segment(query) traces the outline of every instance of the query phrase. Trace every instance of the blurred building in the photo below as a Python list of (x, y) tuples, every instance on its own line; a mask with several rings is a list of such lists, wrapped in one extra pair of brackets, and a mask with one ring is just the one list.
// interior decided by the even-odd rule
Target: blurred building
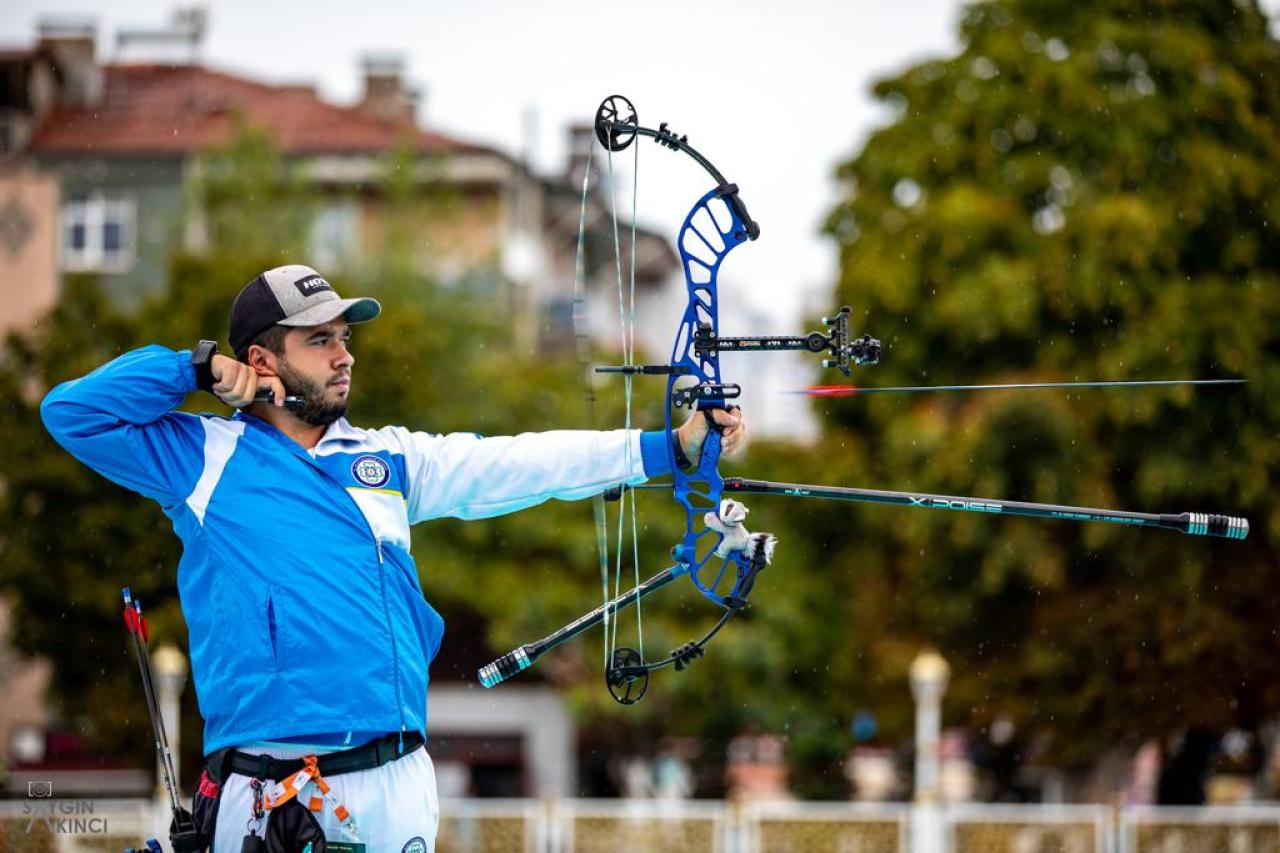
[[(323, 100), (310, 85), (273, 85), (207, 67), (198, 60), (205, 23), (202, 12), (187, 10), (162, 29), (117, 33), (115, 60), (103, 61), (93, 21), (43, 21), (34, 45), (0, 51), (0, 251), (8, 255), (0, 270), (0, 291), (8, 306), (0, 326), (27, 325), (55, 299), (61, 273), (95, 273), (111, 296), (126, 305), (166, 284), (167, 261), (175, 249), (201, 251), (208, 238), (199, 192), (193, 192), (208, 154), (231, 142), (246, 127), (265, 133), (315, 195), (308, 239), (310, 262), (324, 270), (357, 269), (377, 252), (385, 237), (387, 209), (383, 178), (389, 153), (400, 152), (411, 157), (411, 182), (442, 200), (435, 213), (416, 224), (414, 262), (438, 281), (508, 298), (518, 338), (531, 347), (571, 341), (572, 287), (580, 208), (580, 170), (573, 155), (560, 175), (538, 176), (513, 155), (419, 125), (421, 98), (395, 56), (368, 56), (362, 61), (363, 94), (355, 105), (336, 105)], [(600, 195), (592, 194), (587, 217), (589, 243), (611, 250), (588, 292), (599, 295), (600, 308), (589, 313), (598, 330), (613, 329), (612, 225)], [(637, 287), (647, 292), (665, 283), (680, 266), (667, 239), (642, 229), (637, 234)]]

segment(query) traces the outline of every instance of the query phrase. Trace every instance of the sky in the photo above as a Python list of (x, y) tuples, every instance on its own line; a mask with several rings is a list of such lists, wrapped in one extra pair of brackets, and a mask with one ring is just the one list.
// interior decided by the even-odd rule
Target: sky
[[(818, 231), (838, 192), (833, 171), (888, 114), (869, 97), (871, 82), (926, 57), (944, 55), (957, 48), (956, 25), (961, 5), (955, 0), (857, 0), (642, 2), (543, 0), (430, 0), (426, 2), (222, 0), (208, 6), (209, 24), (201, 55), (205, 64), (271, 82), (312, 82), (334, 102), (353, 102), (361, 92), (360, 57), (371, 52), (400, 54), (410, 82), (424, 90), (422, 120), (430, 127), (529, 157), (543, 171), (558, 171), (566, 154), (567, 126), (590, 121), (603, 97), (621, 92), (634, 102), (644, 125), (667, 121), (736, 183), (762, 229), (762, 239), (733, 258), (732, 280), (744, 302), (779, 324), (770, 331), (791, 332), (801, 311), (824, 308), (836, 270), (834, 248)], [(158, 28), (168, 20), (175, 4), (161, 0), (7, 0), (0, 22), (0, 44), (30, 44), (42, 17), (72, 15), (96, 18), (101, 57), (111, 58), (118, 28)], [(639, 220), (673, 235), (689, 207), (710, 185), (700, 170), (650, 142), (640, 151)], [(630, 190), (630, 168), (618, 180)]]

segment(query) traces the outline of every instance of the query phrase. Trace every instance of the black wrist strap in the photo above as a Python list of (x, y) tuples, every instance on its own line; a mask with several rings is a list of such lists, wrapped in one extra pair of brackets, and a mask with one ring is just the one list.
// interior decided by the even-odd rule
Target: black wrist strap
[(685, 453), (678, 436), (672, 433), (672, 445), (675, 469), (684, 470), (693, 466)]
[(191, 362), (194, 372), (197, 389), (211, 393), (214, 382), (211, 364), (212, 358), (218, 351), (217, 342), (208, 340), (201, 340), (192, 351)]

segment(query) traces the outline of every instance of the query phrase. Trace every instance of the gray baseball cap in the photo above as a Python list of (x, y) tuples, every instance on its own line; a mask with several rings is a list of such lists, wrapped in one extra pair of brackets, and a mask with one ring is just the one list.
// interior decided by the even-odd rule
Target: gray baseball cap
[(365, 297), (344, 299), (339, 296), (327, 280), (311, 267), (295, 264), (278, 267), (264, 272), (247, 284), (237, 296), (231, 308), (229, 338), (233, 351), (239, 354), (250, 345), (258, 335), (275, 325), (298, 327), (318, 326), (342, 317), (350, 324), (368, 322), (379, 316), (382, 307), (376, 299)]

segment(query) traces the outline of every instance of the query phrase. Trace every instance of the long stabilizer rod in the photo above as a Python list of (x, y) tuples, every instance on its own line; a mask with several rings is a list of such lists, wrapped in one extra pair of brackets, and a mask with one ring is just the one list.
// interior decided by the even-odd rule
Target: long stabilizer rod
[(487, 688), (497, 685), (531, 666), (540, 656), (602, 622), (606, 614), (611, 616), (621, 610), (633, 605), (640, 599), (669, 584), (686, 571), (685, 567), (678, 565), (667, 568), (637, 587), (624, 593), (542, 639), (519, 647), (480, 669), (478, 675), (481, 684)]
[(1155, 527), (1189, 534), (1243, 540), (1249, 533), (1249, 524), (1246, 518), (1204, 513), (1152, 514), (1060, 505), (979, 498), (775, 482), (737, 478), (725, 478), (724, 493), (746, 493), (839, 500), (866, 503), (1092, 522), (1104, 522), (1141, 527)]

